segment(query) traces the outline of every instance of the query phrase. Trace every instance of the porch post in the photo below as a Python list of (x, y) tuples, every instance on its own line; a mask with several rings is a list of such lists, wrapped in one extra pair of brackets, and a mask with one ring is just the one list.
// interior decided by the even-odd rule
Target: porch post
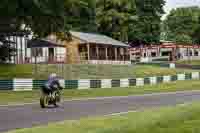
[[(16, 55), (14, 55), (14, 64), (16, 64)], [(14, 37), (13, 35), (13, 42), (15, 42), (15, 35)], [(16, 42), (14, 45), (14, 47), (16, 50)]]
[(37, 52), (37, 48), (33, 48), (35, 60), (34, 62), (35, 66), (35, 76), (37, 76), (37, 57), (36, 52), (37, 54), (36, 50)]
[(97, 55), (96, 59), (99, 60), (99, 48), (97, 44), (96, 47), (96, 55)]
[(118, 53), (117, 52), (117, 47), (115, 47), (115, 60), (119, 60), (117, 58)]
[(125, 53), (126, 49), (127, 48), (123, 48), (123, 61), (125, 61), (125, 55), (126, 51)]
[(54, 58), (54, 62), (57, 63), (59, 59), (59, 58), (57, 54), (57, 48), (54, 48), (54, 54), (55, 52)]
[(106, 55), (106, 60), (108, 60), (108, 49), (107, 45), (105, 49)]
[(24, 63), (24, 59), (23, 48), (23, 38), (24, 37), (20, 36), (20, 63), (23, 64)]
[(17, 59), (19, 59), (18, 48), (18, 38), (19, 37), (15, 36), (16, 48), (16, 64), (19, 64), (19, 60)]
[(88, 61), (90, 60), (90, 46), (88, 42), (87, 47), (87, 49)]
[[(27, 42), (28, 40), (26, 35), (25, 37), (25, 61), (27, 61), (26, 58), (27, 60)], [(28, 62), (26, 62), (26, 63), (27, 63)]]

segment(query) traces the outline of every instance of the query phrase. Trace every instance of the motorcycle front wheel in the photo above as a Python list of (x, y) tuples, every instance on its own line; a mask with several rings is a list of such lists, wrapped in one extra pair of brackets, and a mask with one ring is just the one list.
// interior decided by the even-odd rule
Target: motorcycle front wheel
[(61, 102), (61, 95), (59, 91), (55, 93), (55, 98), (54, 105), (55, 107), (59, 107), (59, 103)]

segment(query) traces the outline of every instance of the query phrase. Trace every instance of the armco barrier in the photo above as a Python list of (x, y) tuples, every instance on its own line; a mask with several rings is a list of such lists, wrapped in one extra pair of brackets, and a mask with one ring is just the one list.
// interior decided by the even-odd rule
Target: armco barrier
[(90, 88), (101, 88), (101, 80), (90, 80)]
[[(200, 79), (200, 72), (192, 72), (194, 73), (176, 74), (178, 75), (167, 76), (149, 77), (145, 78), (127, 79), (118, 79), (112, 80), (112, 79), (92, 80), (88, 80), (90, 79), (84, 80), (60, 80), (62, 86), (66, 89), (80, 89), (99, 88), (104, 88), (121, 87), (140, 86), (149, 85), (153, 85), (163, 83), (168, 83), (176, 81), (191, 80), (196, 80)], [(0, 80), (0, 90), (4, 90), (23, 91), (29, 91), (35, 89), (40, 89), (40, 88), (45, 82), (45, 80), (22, 79), (21, 79), (15, 79), (11, 80)]]
[(78, 89), (78, 80), (65, 80), (65, 88), (68, 89)]
[(192, 78), (192, 73), (186, 73), (185, 76), (186, 81), (187, 80), (191, 80)]
[(200, 75), (200, 73), (198, 72), (193, 72), (192, 75), (192, 79), (199, 79)]
[(120, 87), (129, 87), (129, 79), (121, 79), (120, 82)]
[(120, 87), (120, 80), (113, 80), (111, 81), (112, 85), (112, 89), (114, 87)]
[(13, 80), (0, 80), (0, 90), (13, 90)]
[(40, 89), (41, 87), (45, 82), (45, 80), (32, 80), (33, 88), (34, 89)]
[(31, 91), (33, 87), (32, 79), (14, 79), (13, 82), (13, 87), (14, 91)]
[(171, 82), (171, 78), (173, 77), (169, 76), (163, 76), (163, 81), (164, 83), (168, 83)]
[(150, 80), (150, 84), (153, 85), (157, 84), (156, 78), (157, 79), (156, 77), (151, 77), (149, 78)]
[(111, 88), (112, 86), (111, 81), (113, 80), (109, 79), (105, 79), (101, 80), (101, 88)]

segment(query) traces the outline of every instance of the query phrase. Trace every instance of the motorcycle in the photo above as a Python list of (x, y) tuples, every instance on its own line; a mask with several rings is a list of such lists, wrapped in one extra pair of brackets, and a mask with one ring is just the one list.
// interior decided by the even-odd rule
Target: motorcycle
[(42, 87), (42, 94), (40, 98), (40, 104), (41, 108), (45, 108), (49, 106), (50, 105), (55, 105), (53, 106), (58, 107), (58, 103), (62, 102), (61, 101), (61, 89), (57, 88), (59, 87), (53, 87), (56, 88), (52, 93), (47, 92), (44, 87), (43, 89)]

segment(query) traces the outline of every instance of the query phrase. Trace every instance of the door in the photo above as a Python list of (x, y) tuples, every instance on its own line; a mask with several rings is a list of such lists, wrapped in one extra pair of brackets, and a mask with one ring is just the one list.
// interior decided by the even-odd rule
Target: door
[(49, 61), (52, 62), (54, 61), (54, 48), (49, 48)]

